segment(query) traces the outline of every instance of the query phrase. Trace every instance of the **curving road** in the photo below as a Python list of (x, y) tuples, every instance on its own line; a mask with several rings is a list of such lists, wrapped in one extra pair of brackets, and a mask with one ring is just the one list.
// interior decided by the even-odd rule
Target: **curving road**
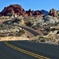
[(35, 36), (39, 35), (39, 33), (38, 33), (33, 30), (26, 27), (20, 26), (22, 28), (28, 31), (34, 35)]
[[(5, 43), (1, 42), (0, 43), (0, 59), (59, 59), (59, 45), (46, 44), (42, 43), (38, 43), (27, 41), (12, 41), (14, 42), (10, 41), (12, 42), (3, 42)], [(35, 32), (30, 29), (24, 28), (25, 29), (29, 31), (35, 35), (35, 36), (39, 34)], [(31, 53), (31, 54), (30, 55), (30, 53)]]
[[(14, 42), (10, 42), (8, 43), (18, 47), (28, 51), (31, 51), (32, 52), (40, 55), (43, 56), (43, 59), (44, 59), (44, 57), (44, 56), (49, 58), (52, 59), (59, 59), (59, 45), (46, 44), (42, 43), (36, 43), (28, 41), (18, 41)], [(46, 57), (46, 59), (47, 59), (47, 58)]]

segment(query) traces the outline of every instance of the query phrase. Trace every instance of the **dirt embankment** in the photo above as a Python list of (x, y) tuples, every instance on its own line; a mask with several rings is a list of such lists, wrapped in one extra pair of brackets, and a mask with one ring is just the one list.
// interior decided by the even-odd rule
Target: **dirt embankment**
[(34, 37), (34, 35), (28, 31), (27, 30), (23, 30), (26, 32), (21, 36), (10, 36), (4, 37), (0, 37), (0, 41), (13, 41), (24, 40), (30, 40), (30, 38)]
[(15, 37), (11, 36), (9, 37), (0, 37), (0, 41), (12, 41), (23, 40), (29, 40), (29, 38), (23, 37)]

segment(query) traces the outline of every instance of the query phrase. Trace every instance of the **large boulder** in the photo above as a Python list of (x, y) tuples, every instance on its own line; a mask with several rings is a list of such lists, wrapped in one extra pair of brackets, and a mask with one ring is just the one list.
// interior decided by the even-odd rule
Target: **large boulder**
[(59, 21), (57, 18), (58, 17), (54, 17), (49, 15), (45, 15), (44, 17), (38, 17), (40, 16), (34, 17), (34, 18), (31, 22), (32, 25), (30, 26), (34, 27), (38, 27), (38, 28), (42, 26), (49, 25), (54, 25), (58, 23)]
[(33, 16), (34, 12), (33, 10), (29, 9), (30, 10), (26, 11), (26, 14), (29, 16)]
[(55, 9), (51, 9), (49, 12), (49, 15), (55, 17), (57, 16), (57, 11)]
[(49, 16), (51, 15), (47, 15), (43, 17), (44, 22), (52, 24), (57, 23), (59, 20), (58, 21), (57, 17)]
[(11, 14), (24, 15), (25, 13), (25, 11), (20, 5), (16, 4), (12, 4), (12, 5), (5, 7), (1, 12), (2, 15), (6, 16), (10, 14)]

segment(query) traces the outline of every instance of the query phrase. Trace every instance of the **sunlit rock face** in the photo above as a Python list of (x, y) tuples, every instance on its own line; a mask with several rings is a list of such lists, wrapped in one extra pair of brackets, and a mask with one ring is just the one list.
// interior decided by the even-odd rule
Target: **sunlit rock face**
[(47, 15), (43, 17), (44, 22), (52, 24), (59, 22), (59, 19), (58, 21), (57, 17), (49, 16), (51, 15)]
[(49, 12), (49, 15), (55, 17), (57, 16), (57, 11), (55, 9), (51, 9)]
[(49, 12), (44, 10), (35, 10), (35, 11), (30, 9), (28, 10), (24, 10), (21, 5), (17, 4), (12, 4), (6, 7), (4, 7), (4, 9), (0, 12), (0, 16), (10, 16), (14, 15), (21, 16), (27, 16), (25, 17), (32, 16), (36, 16), (41, 15), (39, 16), (49, 15), (55, 17), (57, 17), (59, 14), (53, 7)]
[(10, 15), (8, 16), (12, 15), (17, 14), (15, 15), (21, 16), (19, 15), (26, 16), (30, 16), (37, 15), (41, 15), (43, 13), (41, 11), (37, 10), (34, 12), (34, 11), (30, 9), (26, 11), (23, 9), (21, 5), (15, 4), (11, 4), (13, 5), (10, 5), (6, 7), (4, 7), (4, 8), (0, 13), (0, 15), (4, 16), (2, 15), (6, 16)]
[(25, 10), (21, 7), (21, 5), (16, 4), (12, 4), (12, 5), (5, 7), (1, 12), (2, 15), (6, 16), (11, 14), (24, 15), (25, 14)]

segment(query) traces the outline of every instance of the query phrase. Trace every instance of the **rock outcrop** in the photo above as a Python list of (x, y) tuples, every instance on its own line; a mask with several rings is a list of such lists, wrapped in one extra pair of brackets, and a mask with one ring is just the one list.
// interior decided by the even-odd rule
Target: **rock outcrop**
[(26, 10), (23, 9), (21, 5), (16, 4), (12, 4), (6, 7), (0, 12), (0, 16), (17, 16), (15, 15), (20, 16), (28, 16), (26, 17), (31, 16), (39, 16), (37, 15), (43, 16), (48, 14), (49, 15), (55, 17), (57, 17), (59, 13), (54, 9), (52, 8), (49, 12), (44, 10), (39, 11), (41, 10), (37, 10), (35, 11), (30, 9), (26, 11)]
[(19, 15), (26, 16), (30, 16), (37, 15), (41, 15), (42, 13), (42, 12), (38, 10), (34, 12), (34, 11), (30, 9), (27, 11), (26, 11), (21, 7), (22, 6), (17, 4), (13, 4), (11, 5), (6, 7), (0, 12), (0, 16), (1, 14), (3, 16), (4, 14), (4, 16), (13, 15), (15, 14), (21, 16)]
[(11, 14), (24, 15), (25, 14), (25, 10), (19, 5), (17, 4), (13, 4), (11, 5), (6, 7), (1, 11), (1, 15), (2, 15), (6, 16)]
[(37, 10), (36, 10), (34, 14), (35, 15), (41, 15), (43, 13), (41, 11)]
[(0, 37), (11, 36), (20, 36), (25, 33), (24, 29), (23, 29), (20, 27), (12, 25), (8, 25), (2, 24), (0, 26)]
[(34, 13), (34, 11), (30, 9), (27, 11), (26, 10), (26, 14), (29, 16), (32, 16)]
[(57, 11), (55, 9), (51, 9), (49, 12), (49, 15), (55, 17), (57, 16)]

